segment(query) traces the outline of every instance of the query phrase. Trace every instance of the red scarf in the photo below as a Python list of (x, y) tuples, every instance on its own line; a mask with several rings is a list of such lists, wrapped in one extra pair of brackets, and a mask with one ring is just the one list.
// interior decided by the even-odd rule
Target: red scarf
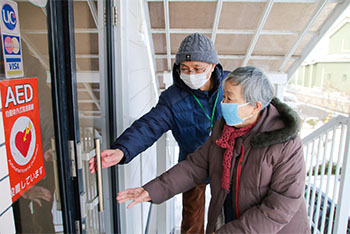
[(221, 138), (219, 138), (216, 142), (217, 145), (221, 147), (226, 149), (224, 153), (223, 166), (222, 184), (222, 188), (227, 189), (225, 190), (229, 191), (230, 171), (233, 154), (233, 150), (235, 145), (235, 142), (236, 138), (246, 134), (247, 133), (255, 126), (256, 122), (254, 122), (254, 123), (246, 127), (240, 128), (235, 128), (226, 124), (225, 123)]

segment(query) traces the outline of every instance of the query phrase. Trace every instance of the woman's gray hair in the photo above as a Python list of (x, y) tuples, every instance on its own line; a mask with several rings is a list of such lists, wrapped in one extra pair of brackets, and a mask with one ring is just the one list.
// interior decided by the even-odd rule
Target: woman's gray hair
[(244, 98), (246, 102), (248, 102), (252, 105), (259, 101), (262, 103), (262, 109), (264, 109), (271, 101), (274, 95), (274, 87), (269, 79), (261, 69), (251, 66), (244, 67), (240, 67), (229, 73), (223, 82), (223, 87), (225, 87), (226, 82), (234, 83), (234, 85), (242, 85), (242, 93)]

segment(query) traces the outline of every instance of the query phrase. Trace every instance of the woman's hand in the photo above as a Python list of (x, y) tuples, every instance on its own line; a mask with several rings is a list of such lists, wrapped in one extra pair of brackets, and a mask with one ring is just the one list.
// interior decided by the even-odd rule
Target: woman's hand
[[(110, 150), (105, 150), (101, 152), (101, 160), (102, 168), (105, 168), (113, 166), (117, 164), (123, 159), (124, 155), (123, 151), (122, 151), (119, 149), (108, 149)], [(89, 168), (92, 174), (96, 172), (97, 162), (97, 161), (96, 157), (94, 157), (89, 160)]]
[(129, 208), (137, 204), (142, 202), (146, 202), (151, 200), (151, 198), (149, 194), (144, 188), (140, 187), (136, 188), (133, 188), (125, 190), (126, 191), (119, 192), (116, 199), (117, 199), (119, 203), (123, 203), (127, 201), (132, 200), (132, 202), (126, 207)]

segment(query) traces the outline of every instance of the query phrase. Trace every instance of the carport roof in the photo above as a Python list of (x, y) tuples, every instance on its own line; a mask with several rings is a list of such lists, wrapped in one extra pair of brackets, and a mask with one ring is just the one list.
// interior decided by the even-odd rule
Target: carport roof
[(232, 70), (239, 66), (251, 65), (260, 67), (269, 73), (285, 73), (291, 76), (318, 42), (349, 4), (350, 0), (248, 0), (244, 1), (234, 0), (194, 0), (190, 1), (180, 0), (146, 0), (146, 18), (148, 15), (148, 22), (153, 53), (156, 66), (157, 75), (161, 78), (163, 73), (171, 70), (177, 49), (181, 41), (186, 35), (196, 32), (203, 33), (213, 40), (218, 53), (220, 62), (226, 70)]

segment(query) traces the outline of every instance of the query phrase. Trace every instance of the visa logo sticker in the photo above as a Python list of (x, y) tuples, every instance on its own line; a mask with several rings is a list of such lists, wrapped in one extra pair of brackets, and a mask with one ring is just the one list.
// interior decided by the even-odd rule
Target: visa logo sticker
[(20, 58), (6, 58), (5, 63), (6, 61), (6, 67), (7, 75), (12, 76), (16, 76), (21, 75), (23, 74), (22, 63), (22, 59)]

